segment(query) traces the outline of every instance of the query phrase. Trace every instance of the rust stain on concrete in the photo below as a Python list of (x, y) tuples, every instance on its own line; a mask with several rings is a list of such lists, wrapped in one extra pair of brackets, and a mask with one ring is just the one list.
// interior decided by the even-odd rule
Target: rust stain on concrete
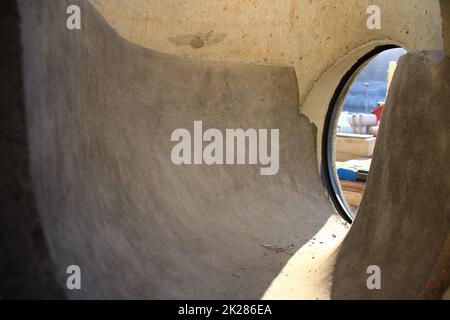
[(296, 13), (296, 10), (297, 0), (291, 0), (291, 2), (289, 14), (289, 31), (291, 31), (293, 27)]

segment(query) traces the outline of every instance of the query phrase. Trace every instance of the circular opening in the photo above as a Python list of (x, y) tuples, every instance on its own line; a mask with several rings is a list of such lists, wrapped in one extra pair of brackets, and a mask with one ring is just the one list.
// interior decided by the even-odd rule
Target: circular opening
[(331, 100), (327, 114), (324, 128), (322, 152), (323, 162), (323, 178), (331, 199), (338, 211), (345, 220), (351, 223), (356, 215), (365, 189), (365, 185), (369, 175), (371, 162), (384, 106), (392, 77), (398, 60), (406, 51), (395, 45), (385, 45), (376, 48), (358, 60), (342, 79)]

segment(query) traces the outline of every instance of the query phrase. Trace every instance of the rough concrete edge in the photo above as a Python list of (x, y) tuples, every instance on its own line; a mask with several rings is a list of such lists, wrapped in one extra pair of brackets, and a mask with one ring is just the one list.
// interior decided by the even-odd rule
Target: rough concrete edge
[[(332, 99), (340, 83), (348, 71), (363, 57), (379, 46), (390, 45), (395, 45), (409, 51), (408, 47), (398, 41), (387, 38), (382, 40), (376, 40), (365, 43), (355, 48), (341, 58), (337, 60), (315, 80), (312, 87), (303, 98), (299, 105), (300, 113), (306, 116), (317, 128), (316, 147), (317, 151), (318, 169), (320, 172), (322, 164), (322, 145), (323, 131), (327, 114)], [(319, 104), (315, 102), (315, 95), (320, 92), (319, 98), (326, 99), (326, 104), (323, 100)], [(332, 82), (332, 85), (327, 84), (328, 80)], [(320, 124), (317, 119), (322, 119)]]
[[(111, 30), (118, 42), (124, 45), (135, 49), (136, 53), (145, 55), (152, 54), (169, 58), (177, 59), (181, 61), (185, 61), (191, 63), (210, 63), (216, 65), (243, 66), (249, 65), (275, 70), (288, 70), (293, 73), (298, 86), (298, 77), (294, 66), (283, 64), (276, 64), (235, 61), (227, 61), (216, 59), (208, 59), (186, 55), (181, 55), (172, 53), (168, 53), (156, 50), (157, 49), (148, 48), (144, 46), (127, 39), (118, 32), (101, 13), (96, 5), (90, 0), (77, 0), (83, 2), (85, 5), (90, 6), (90, 10), (95, 15), (97, 19)], [(298, 92), (298, 102), (300, 99), (300, 92)]]

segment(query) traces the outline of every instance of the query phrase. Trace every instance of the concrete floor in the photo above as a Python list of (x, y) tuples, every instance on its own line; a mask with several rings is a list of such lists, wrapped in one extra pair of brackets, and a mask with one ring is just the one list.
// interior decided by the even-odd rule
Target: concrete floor
[[(97, 9), (89, 1), (77, 0), (83, 12), (83, 30), (69, 32), (65, 27), (65, 8), (75, 1), (13, 1), (7, 0), (3, 8), (15, 33), (1, 35), (7, 45), (3, 58), (10, 62), (6, 69), (17, 81), (15, 86), (3, 90), (12, 107), (5, 112), (5, 128), (2, 132), (2, 166), (9, 169), (2, 185), (4, 207), (0, 232), (3, 236), (0, 249), (5, 258), (0, 261), (0, 272), (8, 275), (0, 291), (0, 297), (46, 297), (95, 299), (102, 298), (199, 299), (246, 299), (441, 298), (449, 285), (450, 176), (448, 172), (449, 115), (449, 77), (450, 61), (443, 52), (442, 28), (432, 34), (432, 39), (422, 42), (441, 50), (439, 54), (411, 53), (402, 59), (394, 80), (372, 165), (372, 171), (358, 216), (350, 229), (338, 216), (321, 182), (319, 148), (325, 109), (313, 111), (311, 105), (333, 93), (325, 90), (335, 83), (320, 77), (308, 98), (299, 93), (300, 69), (292, 65), (258, 64), (186, 57), (142, 47), (121, 37)], [(205, 128), (278, 128), (280, 132), (280, 172), (273, 176), (260, 176), (258, 166), (176, 166), (169, 160), (172, 148), (171, 131), (180, 128), (192, 129), (195, 120), (202, 120)], [(81, 266), (83, 288), (79, 291), (66, 290), (66, 267), (73, 264)], [(382, 268), (383, 290), (367, 290), (367, 266), (376, 264)], [(357, 55), (357, 51), (324, 73), (334, 80)], [(428, 1), (433, 13), (439, 13), (438, 2)], [(299, 114), (299, 106), (305, 106), (306, 114)], [(15, 128), (19, 128), (13, 140), (10, 135)], [(322, 88), (327, 94), (316, 96)]]

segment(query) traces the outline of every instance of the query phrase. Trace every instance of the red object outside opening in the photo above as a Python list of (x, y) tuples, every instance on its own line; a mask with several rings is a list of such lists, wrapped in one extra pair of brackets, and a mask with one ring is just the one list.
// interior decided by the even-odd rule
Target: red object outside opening
[(375, 115), (376, 115), (378, 121), (381, 121), (381, 119), (383, 111), (385, 104), (383, 103), (384, 104), (379, 104), (379, 106), (371, 113)]

